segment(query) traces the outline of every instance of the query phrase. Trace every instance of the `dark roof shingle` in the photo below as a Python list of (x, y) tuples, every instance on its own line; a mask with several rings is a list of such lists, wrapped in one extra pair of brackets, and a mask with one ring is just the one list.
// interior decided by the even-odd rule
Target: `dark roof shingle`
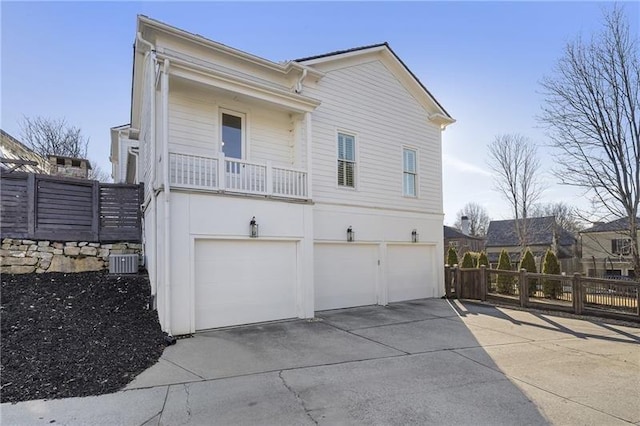
[[(548, 217), (527, 218), (527, 245), (551, 245), (553, 242), (554, 228), (557, 232), (559, 245), (563, 246), (572, 245), (575, 241), (575, 237), (565, 230), (556, 226), (555, 216), (546, 216)], [(515, 224), (515, 220), (503, 220), (499, 221), (491, 221), (488, 228), (486, 247), (499, 247), (516, 246), (520, 245), (519, 239), (516, 233)]]

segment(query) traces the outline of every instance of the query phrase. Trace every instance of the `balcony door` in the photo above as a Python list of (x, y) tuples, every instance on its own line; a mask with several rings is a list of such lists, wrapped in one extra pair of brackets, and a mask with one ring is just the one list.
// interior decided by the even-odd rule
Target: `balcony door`
[(227, 110), (220, 110), (221, 136), (221, 149), (227, 158), (232, 158), (241, 159), (245, 158), (246, 153), (245, 130), (245, 114), (235, 112)]

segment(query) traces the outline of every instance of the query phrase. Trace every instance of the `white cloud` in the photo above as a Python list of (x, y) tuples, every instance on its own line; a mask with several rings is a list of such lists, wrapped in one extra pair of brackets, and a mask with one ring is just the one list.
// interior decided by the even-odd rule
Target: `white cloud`
[(443, 157), (443, 165), (445, 169), (445, 175), (447, 168), (451, 168), (457, 171), (465, 173), (480, 174), (486, 176), (492, 176), (491, 172), (485, 169), (474, 164), (469, 163), (462, 160), (461, 159), (444, 154)]

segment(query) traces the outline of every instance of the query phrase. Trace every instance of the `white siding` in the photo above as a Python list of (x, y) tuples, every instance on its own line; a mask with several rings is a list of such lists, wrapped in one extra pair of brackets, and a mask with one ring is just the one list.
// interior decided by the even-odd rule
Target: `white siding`
[[(442, 212), (441, 151), (440, 128), (428, 122), (427, 113), (381, 61), (377, 60), (328, 72), (316, 85), (305, 90), (305, 94), (323, 100), (313, 115), (313, 191), (315, 201), (430, 212), (438, 214)], [(336, 133), (338, 129), (356, 134), (357, 164), (357, 190), (338, 189), (336, 179)], [(402, 148), (403, 144), (418, 150), (418, 199), (402, 197)]]
[(198, 90), (192, 86), (181, 84), (174, 80), (170, 90), (169, 103), (169, 137), (171, 149), (203, 155), (216, 155), (219, 150), (219, 108), (244, 113), (246, 117), (245, 126), (247, 142), (248, 160), (257, 162), (272, 161), (274, 165), (303, 167), (303, 164), (296, 164), (295, 131), (295, 120), (287, 113), (258, 103), (239, 102), (208, 89)]

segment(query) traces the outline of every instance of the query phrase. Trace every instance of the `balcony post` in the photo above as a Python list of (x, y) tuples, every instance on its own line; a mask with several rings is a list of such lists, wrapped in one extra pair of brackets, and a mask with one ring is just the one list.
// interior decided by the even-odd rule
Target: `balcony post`
[(224, 191), (226, 188), (226, 163), (225, 156), (224, 152), (220, 151), (218, 155), (218, 162), (217, 169), (218, 177), (217, 175), (218, 182), (218, 186), (219, 190)]
[(312, 116), (311, 112), (305, 112), (305, 140), (306, 146), (305, 148), (307, 168), (306, 173), (306, 194), (308, 199), (312, 199)]
[(271, 161), (267, 161), (266, 164), (266, 185), (265, 190), (267, 195), (269, 196), (273, 195), (273, 169)]

